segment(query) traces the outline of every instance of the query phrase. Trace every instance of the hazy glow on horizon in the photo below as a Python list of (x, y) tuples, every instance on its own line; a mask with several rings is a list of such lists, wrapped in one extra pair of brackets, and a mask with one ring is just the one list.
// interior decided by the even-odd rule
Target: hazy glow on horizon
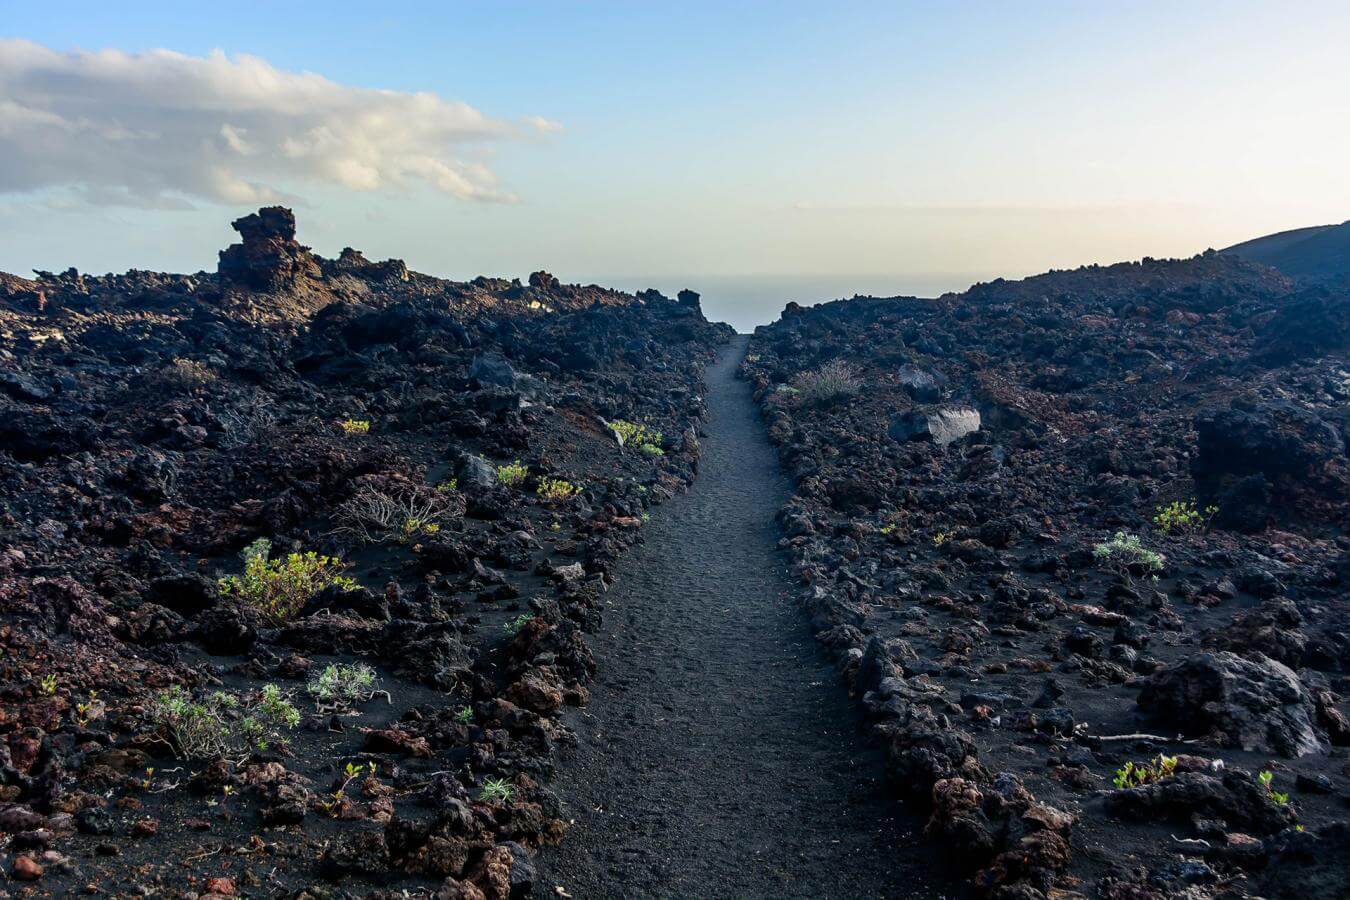
[[(1003, 4), (679, 4), (426, 4), (371, 21), (364, 5), (330, 3), (322, 18), (284, 7), (244, 3), (216, 12), (156, 2), (121, 6), (74, 3), (7, 11), (6, 35), (32, 44), (0, 43), (0, 202), (0, 269), (209, 269), (231, 235), (227, 221), (270, 195), (296, 204), (303, 239), (328, 255), (349, 244), (373, 256), (402, 256), (416, 269), (454, 277), (549, 270), (568, 281), (627, 276), (1014, 276), (1083, 263), (1190, 254), (1272, 231), (1350, 219), (1350, 7), (1342, 3)], [(14, 77), (35, 57), (104, 101), (83, 114), (108, 141), (95, 148), (61, 145), (60, 128), (37, 134)], [(173, 152), (137, 162), (117, 126), (157, 135), (156, 114)], [(213, 105), (254, 95), (233, 81), (260, 72), (286, 89), (226, 114)], [(82, 48), (123, 62), (115, 70), (79, 63)], [(237, 183), (213, 181), (223, 158), (241, 166)], [(428, 127), (391, 133), (382, 124), (411, 116)], [(296, 99), (318, 83), (323, 112)], [(76, 122), (79, 109), (53, 101), (54, 112)], [(184, 97), (214, 111), (184, 116)], [(286, 138), (293, 121), (309, 157)], [(251, 74), (228, 66), (248, 56)]]

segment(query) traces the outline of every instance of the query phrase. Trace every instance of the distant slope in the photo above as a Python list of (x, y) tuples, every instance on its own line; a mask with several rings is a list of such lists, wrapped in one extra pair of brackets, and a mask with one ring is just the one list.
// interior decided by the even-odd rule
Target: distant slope
[(1337, 225), (1317, 226), (1286, 231), (1237, 244), (1222, 251), (1278, 269), (1288, 275), (1317, 278), (1350, 276), (1350, 221)]

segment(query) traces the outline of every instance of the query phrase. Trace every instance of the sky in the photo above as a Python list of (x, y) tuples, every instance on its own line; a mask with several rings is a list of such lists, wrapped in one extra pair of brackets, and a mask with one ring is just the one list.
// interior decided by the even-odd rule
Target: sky
[(735, 290), (784, 291), (934, 293), (985, 278), (1146, 256), (1183, 256), (1273, 231), (1350, 219), (1350, 4), (1339, 2), (930, 3), (574, 2), (233, 3), (0, 3), (0, 167), (0, 270), (208, 270), (232, 235), (228, 220), (272, 201), (296, 207), (301, 239), (328, 256), (348, 245), (444, 277), (523, 276), (542, 267), (568, 281)]

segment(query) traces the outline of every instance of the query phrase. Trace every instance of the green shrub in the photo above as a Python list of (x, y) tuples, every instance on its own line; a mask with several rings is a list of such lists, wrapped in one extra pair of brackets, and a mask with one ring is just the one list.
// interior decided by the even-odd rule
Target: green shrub
[(571, 499), (579, 493), (579, 489), (574, 485), (563, 479), (545, 478), (540, 481), (536, 491), (537, 495), (548, 502), (561, 502)]
[(293, 618), (313, 595), (333, 584), (348, 589), (357, 587), (356, 582), (339, 574), (344, 565), (339, 560), (312, 552), (287, 554), (283, 559), (270, 560), (271, 541), (261, 537), (245, 548), (241, 555), (244, 561), (243, 575), (230, 575), (219, 580), (219, 587), (224, 594), (239, 597), (258, 610), (274, 624), (281, 624)]
[(1153, 521), (1158, 530), (1165, 534), (1175, 532), (1183, 534), (1204, 530), (1218, 511), (1218, 506), (1208, 506), (1201, 512), (1194, 500), (1176, 501), (1156, 508)]
[(528, 476), (528, 468), (523, 466), (518, 459), (515, 463), (498, 466), (496, 472), (498, 482), (509, 487), (519, 485)]
[(233, 694), (222, 691), (209, 692), (196, 700), (182, 685), (173, 685), (155, 695), (146, 707), (150, 720), (163, 731), (177, 754), (189, 759), (209, 759), (238, 755), (254, 749), (264, 749), (281, 739), (283, 731), (295, 728), (300, 722), (299, 713), (276, 685), (266, 685), (258, 696), (242, 702)]
[(371, 424), (369, 420), (358, 420), (349, 418), (344, 420), (339, 421), (338, 425), (345, 434), (350, 436), (357, 435), (365, 435), (370, 432)]
[(524, 625), (535, 617), (531, 614), (526, 613), (519, 615), (503, 624), (503, 630), (512, 635), (516, 634)]
[(349, 710), (373, 697), (376, 691), (377, 678), (373, 669), (369, 665), (358, 664), (330, 664), (308, 682), (307, 690), (321, 710)]
[(636, 447), (641, 452), (650, 456), (660, 456), (665, 454), (660, 445), (664, 439), (663, 433), (647, 425), (623, 420), (616, 420), (608, 423), (609, 428), (613, 431), (617, 438), (621, 447)]
[(1164, 567), (1165, 557), (1161, 554), (1144, 548), (1140, 536), (1117, 531), (1110, 540), (1096, 544), (1093, 549), (1093, 554), (1099, 566), (1131, 579), (1134, 569), (1142, 570), (1144, 574), (1155, 579)]
[(441, 527), (437, 522), (425, 521), (416, 517), (410, 517), (404, 520), (401, 528), (402, 540), (406, 543), (411, 543), (422, 537), (433, 537), (440, 532)]
[(1177, 762), (1177, 756), (1158, 755), (1152, 762), (1137, 764), (1127, 761), (1124, 766), (1116, 771), (1113, 783), (1118, 789), (1127, 789), (1154, 783), (1173, 776)]

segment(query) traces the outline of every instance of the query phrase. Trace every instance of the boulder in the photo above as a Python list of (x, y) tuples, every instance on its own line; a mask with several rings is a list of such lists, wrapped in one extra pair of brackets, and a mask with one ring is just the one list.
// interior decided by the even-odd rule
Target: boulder
[[(539, 383), (533, 376), (517, 373), (505, 358), (495, 352), (476, 355), (470, 366), (467, 377), (471, 385), (479, 389), (500, 389), (506, 392), (514, 392), (524, 397), (533, 398), (538, 391)], [(517, 403), (520, 398), (514, 398)]]
[(560, 286), (559, 280), (554, 276), (546, 271), (541, 270), (530, 274), (528, 281), (531, 288), (543, 291), (556, 291)]
[(1222, 746), (1294, 757), (1327, 750), (1325, 740), (1316, 727), (1316, 708), (1312, 698), (1291, 669), (1257, 652), (1248, 659), (1228, 651), (1202, 653), (1183, 660), (1151, 676), (1138, 697), (1139, 707), (1157, 720), (1173, 725), (1189, 736), (1204, 736)]
[(493, 488), (497, 484), (496, 470), (487, 460), (480, 456), (466, 453), (460, 460), (456, 468), (456, 479), (460, 488), (474, 487), (488, 489)]
[(921, 403), (934, 403), (941, 400), (943, 386), (946, 381), (945, 377), (938, 373), (927, 371), (911, 365), (903, 365), (896, 374), (902, 389), (915, 401)]
[(966, 407), (953, 407), (927, 411), (911, 410), (892, 419), (887, 432), (891, 439), (901, 443), (912, 441), (930, 441), (940, 446), (945, 446), (979, 429), (982, 422), (978, 410)]
[(1271, 799), (1269, 791), (1254, 778), (1235, 770), (1221, 773), (1185, 772), (1144, 786), (1112, 792), (1106, 796), (1104, 805), (1108, 812), (1121, 818), (1151, 822), (1189, 822), (1199, 819), (1219, 819), (1231, 828), (1238, 828), (1261, 835), (1275, 833), (1291, 824), (1294, 818), (1292, 809)]
[(195, 633), (196, 638), (207, 652), (213, 655), (238, 655), (248, 652), (257, 641), (258, 634), (251, 615), (239, 604), (231, 603), (212, 607), (201, 614)]
[(0, 391), (17, 400), (30, 403), (41, 403), (50, 399), (52, 391), (24, 373), (0, 372)]
[(468, 380), (477, 387), (495, 386), (510, 389), (514, 388), (518, 377), (516, 372), (506, 359), (499, 354), (490, 352), (475, 356), (468, 371)]

